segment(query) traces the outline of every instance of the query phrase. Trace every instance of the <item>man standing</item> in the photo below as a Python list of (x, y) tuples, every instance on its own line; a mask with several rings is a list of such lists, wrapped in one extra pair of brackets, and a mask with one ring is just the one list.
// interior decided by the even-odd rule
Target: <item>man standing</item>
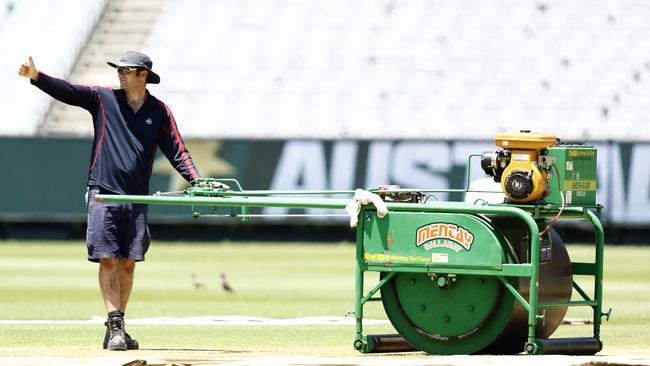
[[(31, 56), (27, 63), (21, 65), (19, 75), (28, 78), (32, 84), (61, 102), (83, 108), (90, 112), (94, 126), (94, 138), (89, 167), (87, 206), (87, 238), (88, 260), (99, 263), (99, 283), (108, 314), (107, 327), (103, 348), (111, 350), (139, 349), (138, 342), (126, 333), (124, 327), (124, 315), (133, 283), (135, 263), (144, 260), (150, 241), (147, 223), (147, 205), (131, 204), (100, 204), (94, 201), (94, 195), (101, 193), (147, 195), (149, 188), (149, 182), (158, 146), (178, 172), (191, 184), (201, 176), (183, 142), (169, 107), (149, 93), (145, 84), (159, 84), (160, 78), (152, 69), (152, 60), (142, 53), (129, 51), (116, 63), (108, 62), (109, 66), (116, 68), (120, 83), (120, 89), (75, 85), (63, 80), (51, 77), (37, 70)], [(214, 187), (229, 187), (217, 183)]]

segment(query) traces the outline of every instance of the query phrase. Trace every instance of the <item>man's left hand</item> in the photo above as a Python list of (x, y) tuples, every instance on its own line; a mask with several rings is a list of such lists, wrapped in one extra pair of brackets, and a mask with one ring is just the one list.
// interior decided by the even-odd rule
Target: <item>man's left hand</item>
[[(229, 190), (230, 188), (229, 186), (223, 183), (219, 182), (212, 181), (208, 183), (209, 188), (215, 189), (222, 188), (226, 190)], [(200, 182), (198, 186), (202, 188), (206, 186), (206, 182)]]

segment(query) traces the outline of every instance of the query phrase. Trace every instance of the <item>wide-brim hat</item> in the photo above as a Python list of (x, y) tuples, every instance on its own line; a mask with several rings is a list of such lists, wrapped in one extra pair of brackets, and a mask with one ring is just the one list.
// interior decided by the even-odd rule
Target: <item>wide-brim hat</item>
[(160, 77), (156, 73), (152, 71), (153, 64), (150, 58), (146, 55), (142, 53), (133, 51), (127, 51), (121, 59), (116, 63), (111, 62), (107, 62), (108, 65), (115, 68), (120, 67), (138, 67), (146, 69), (148, 72), (148, 74), (146, 82), (152, 84), (156, 84), (160, 83)]

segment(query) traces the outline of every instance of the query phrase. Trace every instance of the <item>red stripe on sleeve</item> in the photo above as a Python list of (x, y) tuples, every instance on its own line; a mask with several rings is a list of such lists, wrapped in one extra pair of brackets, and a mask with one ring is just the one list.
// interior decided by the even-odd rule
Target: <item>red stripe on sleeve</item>
[(179, 150), (184, 163), (190, 172), (190, 176), (191, 176), (193, 180), (200, 177), (199, 176), (193, 166), (193, 165), (185, 148), (179, 133), (173, 115), (167, 105), (161, 102), (158, 103), (165, 108), (170, 119), (170, 123), (172, 130), (174, 138), (179, 146)]
[(100, 153), (103, 143), (106, 124), (106, 117), (102, 99), (101, 94), (97, 93), (102, 113), (102, 129), (100, 139), (97, 147), (95, 152), (95, 156), (92, 163), (89, 168), (89, 170), (92, 170), (99, 157)]

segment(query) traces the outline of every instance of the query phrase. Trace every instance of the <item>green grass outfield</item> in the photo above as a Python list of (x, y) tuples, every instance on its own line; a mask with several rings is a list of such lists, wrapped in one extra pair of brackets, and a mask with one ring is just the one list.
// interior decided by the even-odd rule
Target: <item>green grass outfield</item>
[[(127, 318), (240, 315), (276, 318), (292, 318), (314, 316), (342, 316), (353, 307), (355, 249), (353, 244), (211, 243), (157, 243), (153, 244), (146, 261), (136, 266), (136, 281), (127, 314)], [(97, 279), (97, 265), (85, 260), (85, 244), (81, 242), (20, 242), (0, 241), (0, 320), (87, 320), (94, 316), (105, 316)], [(131, 325), (128, 330), (148, 352), (183, 352), (198, 356), (204, 353), (217, 353), (225, 355), (265, 355), (278, 354), (354, 357), (359, 354), (352, 349), (354, 327), (345, 325), (311, 326), (203, 326)], [(606, 246), (604, 309), (614, 308), (612, 320), (603, 323), (602, 332), (605, 347), (601, 354), (650, 354), (650, 247), (628, 246), (624, 247)], [(0, 356), (90, 356), (99, 354), (104, 330), (102, 325), (24, 324), (0, 324)], [(554, 336), (590, 336), (591, 325), (562, 325)], [(593, 246), (571, 246), (569, 250), (573, 260), (587, 261), (593, 258)], [(386, 319), (380, 303), (367, 304), (365, 317), (369, 319)], [(219, 286), (219, 275), (225, 272), (236, 292), (232, 294), (224, 293)], [(389, 325), (365, 326), (366, 333), (393, 332)], [(206, 285), (205, 289), (195, 289), (189, 277), (194, 272)], [(569, 312), (570, 317), (588, 317), (588, 309), (576, 309)], [(580, 278), (581, 285), (590, 289), (585, 278)], [(375, 282), (375, 276), (369, 276), (368, 284)]]

